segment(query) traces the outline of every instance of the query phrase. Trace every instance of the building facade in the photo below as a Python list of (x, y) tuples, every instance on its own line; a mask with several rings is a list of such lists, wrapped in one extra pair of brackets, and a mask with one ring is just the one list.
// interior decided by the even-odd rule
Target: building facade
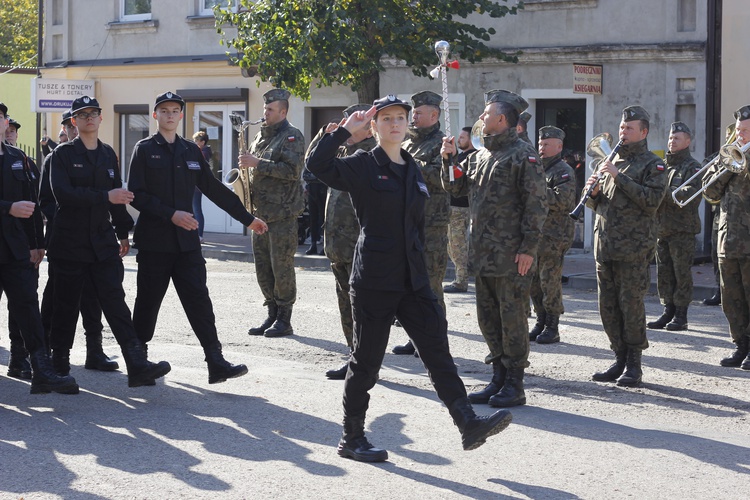
[[(490, 43), (509, 52), (520, 51), (518, 65), (489, 60), (448, 72), (452, 132), (475, 122), (483, 109), (483, 92), (501, 87), (522, 94), (530, 103), (529, 137), (535, 142), (538, 128), (553, 124), (567, 131), (566, 149), (583, 152), (589, 139), (604, 131), (616, 137), (622, 108), (633, 103), (643, 105), (652, 115), (649, 148), (663, 155), (671, 122), (682, 119), (696, 132), (693, 155), (698, 159), (706, 156), (707, 90), (707, 53), (709, 4), (695, 0), (525, 0), (525, 8), (516, 15), (497, 20), (477, 15), (470, 22), (486, 27), (493, 26), (498, 33)], [(229, 64), (215, 27), (209, 0), (163, 0), (151, 3), (151, 12), (130, 12), (133, 2), (122, 0), (45, 0), (45, 44), (42, 74), (44, 78), (87, 79), (96, 81), (96, 96), (103, 108), (102, 140), (112, 143), (126, 168), (133, 143), (155, 130), (155, 122), (150, 116), (154, 96), (166, 90), (178, 91), (187, 101), (183, 134), (188, 137), (201, 128), (208, 131), (214, 153), (213, 168), (218, 177), (229, 172), (237, 155), (236, 133), (232, 131), (228, 115), (237, 112), (253, 120), (262, 115), (262, 95), (269, 86), (242, 76), (240, 69)], [(356, 94), (345, 88), (313, 89), (311, 101), (292, 100), (288, 118), (310, 139), (321, 125), (339, 117), (342, 109), (356, 101)], [(426, 88), (441, 93), (440, 81), (417, 77), (400, 61), (386, 59), (379, 90), (405, 97)], [(207, 231), (239, 232), (243, 229), (206, 200)], [(588, 249), (592, 246), (592, 217), (590, 211), (577, 229), (577, 246)], [(578, 182), (582, 185), (590, 171), (588, 166), (579, 169)], [(44, 118), (49, 122), (59, 121), (59, 114), (50, 113)], [(724, 0), (739, 7), (740, 0)], [(127, 168), (122, 169), (127, 182)]]

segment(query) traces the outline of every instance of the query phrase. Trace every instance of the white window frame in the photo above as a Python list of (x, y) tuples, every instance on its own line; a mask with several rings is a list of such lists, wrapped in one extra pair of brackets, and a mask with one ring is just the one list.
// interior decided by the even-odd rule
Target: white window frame
[[(206, 8), (206, 0), (199, 0), (199, 16), (213, 16), (214, 14), (212, 8)], [(232, 4), (231, 11), (236, 13), (238, 8), (239, 0), (231, 0)]]
[[(125, 15), (125, 4), (126, 0), (120, 0), (120, 22), (139, 21), (148, 21), (152, 19), (152, 12), (141, 14), (137, 14)], [(152, 7), (153, 10), (153, 4)]]

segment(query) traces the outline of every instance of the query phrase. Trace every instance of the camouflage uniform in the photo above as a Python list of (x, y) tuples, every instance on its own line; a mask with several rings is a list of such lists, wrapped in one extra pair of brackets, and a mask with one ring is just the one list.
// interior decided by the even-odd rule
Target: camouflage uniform
[(650, 284), (649, 263), (654, 254), (656, 238), (656, 212), (665, 194), (667, 180), (663, 160), (649, 151), (645, 140), (622, 146), (617, 159), (614, 163), (619, 172), (616, 178), (605, 175), (598, 196), (589, 198), (587, 205), (595, 211), (594, 246), (596, 264), (600, 314), (604, 329), (609, 338), (612, 350), (619, 354), (629, 348), (639, 351), (647, 348), (644, 298)]
[[(700, 221), (698, 213), (701, 198), (698, 197), (682, 209), (675, 203), (671, 193), (685, 181), (695, 174), (701, 167), (700, 163), (692, 157), (688, 148), (675, 153), (667, 153), (666, 158), (667, 175), (669, 188), (657, 212), (658, 227), (657, 232), (658, 237), (656, 250), (657, 266), (657, 284), (659, 296), (662, 304), (673, 304), (678, 307), (689, 306), (693, 293), (692, 267), (695, 251), (695, 234), (700, 233)], [(697, 177), (692, 183), (681, 190), (677, 195), (679, 199), (686, 199), (693, 195), (700, 187), (700, 177)]]
[(430, 282), (430, 286), (444, 312), (445, 306), (442, 281), (445, 275), (448, 258), (448, 229), (450, 209), (450, 198), (448, 194), (443, 188), (440, 177), (440, 171), (442, 162), (440, 152), (444, 135), (439, 124), (420, 129), (412, 129), (414, 136), (403, 143), (403, 147), (415, 160), (426, 182), (430, 194), (425, 207), (425, 255)]
[(535, 263), (525, 276), (519, 275), (515, 259), (517, 254), (536, 255), (547, 210), (545, 182), (541, 162), (534, 148), (518, 138), (514, 127), (501, 134), (484, 137), (484, 148), (461, 163), (464, 173), (451, 186), (449, 182), (449, 161), (443, 161), (442, 184), (454, 197), (469, 194), (471, 225), (469, 252), (469, 273), (476, 277), (477, 312), (479, 325), (491, 354), (484, 360), (488, 363), (501, 362), (507, 369), (528, 367), (529, 342), (524, 304), (528, 301), (531, 276), (535, 269)]
[(294, 255), (297, 249), (297, 217), (304, 207), (301, 177), (305, 145), (302, 133), (287, 120), (270, 126), (262, 126), (249, 147), (249, 153), (261, 159), (258, 166), (251, 170), (251, 186), (254, 214), (268, 224), (268, 231), (261, 235), (253, 233), (253, 252), (258, 282), (264, 297), (264, 305), (292, 306), (296, 299), (296, 281), (294, 267)]
[(576, 191), (574, 170), (559, 155), (542, 159), (547, 185), (547, 193), (548, 212), (542, 231), (542, 239), (537, 252), (537, 270), (532, 279), (530, 294), (537, 314), (543, 312), (558, 316), (564, 313), (562, 298), (562, 272), (564, 256), (572, 244), (574, 233), (574, 223), (569, 214), (576, 204)]
[[(334, 275), (342, 329), (349, 348), (353, 350), (353, 326), (349, 279), (351, 274), (355, 246), (360, 233), (360, 229), (349, 193), (329, 188), (327, 196), (324, 226), (324, 249), (326, 257), (331, 261), (331, 268)], [(371, 137), (352, 145), (343, 144), (339, 149), (337, 157), (351, 156), (358, 150), (371, 151), (377, 144), (376, 140)], [(308, 149), (308, 155), (312, 152), (326, 130), (322, 129), (311, 143)]]

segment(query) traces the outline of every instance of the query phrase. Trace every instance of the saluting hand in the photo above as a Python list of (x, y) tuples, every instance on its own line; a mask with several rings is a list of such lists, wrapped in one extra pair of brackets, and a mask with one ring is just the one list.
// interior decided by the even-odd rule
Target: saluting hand
[(194, 218), (192, 213), (187, 212), (178, 210), (174, 212), (171, 220), (175, 225), (189, 231), (196, 230), (200, 227), (198, 221)]
[(352, 134), (365, 127), (365, 126), (369, 126), (370, 122), (377, 112), (376, 106), (372, 106), (368, 111), (357, 111), (348, 116), (340, 125), (342, 126)]
[(108, 194), (109, 202), (113, 204), (128, 204), (132, 202), (134, 198), (134, 194), (126, 189), (124, 188), (117, 188), (109, 191)]
[(262, 220), (258, 218), (255, 218), (252, 223), (247, 228), (259, 235), (264, 234), (268, 229), (267, 224)]
[(329, 133), (333, 132), (342, 124), (344, 120), (343, 119), (341, 123), (340, 123), (331, 122), (326, 126), (325, 133)]
[(441, 154), (442, 158), (449, 159), (456, 154), (456, 149), (453, 135), (449, 137), (445, 137), (442, 139)]
[(12, 204), (9, 213), (12, 216), (18, 218), (29, 218), (33, 213), (35, 209), (36, 205), (34, 202), (28, 201), (17, 201)]

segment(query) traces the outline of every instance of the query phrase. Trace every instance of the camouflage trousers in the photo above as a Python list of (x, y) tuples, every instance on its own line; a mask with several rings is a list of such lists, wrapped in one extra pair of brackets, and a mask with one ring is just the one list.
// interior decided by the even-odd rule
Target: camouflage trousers
[(750, 258), (738, 259), (730, 259), (719, 257), (721, 296), (721, 305), (729, 324), (730, 334), (733, 342), (737, 343), (743, 336), (750, 335)]
[(657, 286), (661, 304), (673, 304), (679, 307), (688, 306), (692, 300), (693, 294), (693, 281), (691, 268), (693, 263), (695, 251), (695, 238), (693, 234), (681, 233), (669, 237), (658, 239), (656, 249), (657, 271)]
[(599, 311), (604, 329), (609, 339), (613, 351), (618, 352), (630, 348), (643, 350), (648, 347), (644, 298), (650, 284), (649, 263), (648, 258), (641, 261), (617, 261), (597, 262), (596, 267), (598, 290)]
[(294, 266), (294, 255), (297, 249), (297, 217), (268, 223), (268, 231), (262, 235), (253, 232), (252, 238), (255, 266), (258, 283), (264, 298), (264, 306), (275, 303), (279, 306), (294, 305), (296, 298), (296, 278)]
[(468, 285), (468, 241), (469, 216), (469, 207), (456, 207), (450, 206), (450, 217), (448, 229), (448, 254), (455, 267), (455, 278), (452, 284), (460, 288), (466, 288)]
[(350, 288), (349, 281), (352, 269), (352, 262), (331, 262), (331, 268), (335, 278), (338, 303), (342, 328), (348, 347), (353, 350), (353, 330), (352, 307), (350, 297)]
[(437, 299), (444, 312), (445, 308), (443, 286), (443, 281), (446, 272), (448, 257), (448, 226), (431, 226), (425, 228), (425, 255), (426, 265), (430, 283), (430, 287)]
[(557, 242), (550, 242), (543, 240), (537, 253), (537, 270), (532, 277), (530, 292), (535, 311), (538, 315), (542, 313), (548, 313), (552, 315), (559, 316), (565, 312), (562, 297), (562, 277), (564, 256), (571, 245)]
[(501, 361), (506, 368), (528, 367), (529, 346), (528, 327), (527, 317), (524, 313), (524, 301), (528, 303), (531, 275), (524, 276), (516, 275), (508, 277), (498, 277), (476, 276), (476, 300), (478, 324), (490, 351), (490, 355), (485, 358), (485, 362)]

